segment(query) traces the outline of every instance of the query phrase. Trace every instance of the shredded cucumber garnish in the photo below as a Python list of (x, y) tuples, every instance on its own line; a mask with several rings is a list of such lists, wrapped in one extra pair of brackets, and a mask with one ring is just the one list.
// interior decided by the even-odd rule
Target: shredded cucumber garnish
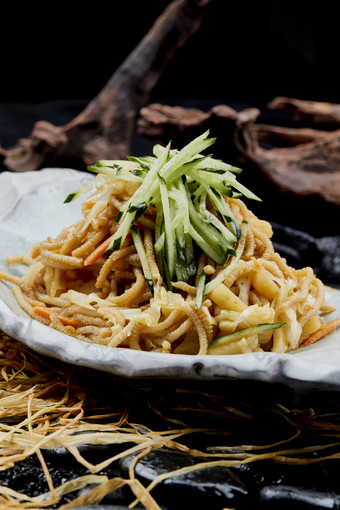
[[(200, 250), (217, 265), (225, 267), (219, 275), (207, 282), (207, 277), (200, 279), (200, 290), (196, 304), (199, 307), (204, 295), (210, 292), (232, 270), (242, 255), (246, 233), (246, 225), (239, 225), (232, 213), (225, 198), (242, 196), (254, 200), (260, 200), (257, 196), (236, 180), (241, 169), (214, 158), (211, 154), (205, 155), (204, 151), (214, 144), (215, 140), (208, 130), (180, 149), (172, 149), (170, 143), (165, 147), (158, 144), (154, 146), (152, 155), (143, 157), (130, 157), (126, 160), (100, 160), (94, 165), (89, 165), (88, 170), (100, 175), (109, 181), (122, 180), (137, 183), (137, 189), (118, 213), (115, 220), (119, 225), (115, 235), (107, 249), (108, 252), (119, 249), (130, 230), (138, 247), (146, 280), (150, 283), (149, 274), (139, 232), (134, 227), (145, 220), (154, 225), (154, 249), (157, 264), (168, 289), (172, 288), (171, 282), (178, 281), (186, 282), (197, 273), (197, 261)], [(70, 194), (67, 201), (71, 201), (85, 190), (78, 190), (74, 194)], [(151, 219), (144, 214), (150, 211), (157, 214)]]
[[(197, 273), (195, 250), (200, 249), (212, 260), (222, 267), (231, 256), (237, 259), (241, 256), (241, 246), (243, 242), (241, 235), (241, 229), (223, 196), (237, 196), (241, 193), (251, 199), (260, 199), (237, 181), (236, 176), (241, 170), (216, 159), (210, 155), (206, 156), (202, 153), (215, 142), (215, 138), (209, 137), (209, 130), (196, 138), (180, 150), (171, 149), (170, 143), (165, 147), (154, 145), (153, 156), (142, 158), (130, 158), (130, 163), (138, 163), (143, 170), (143, 180), (137, 190), (117, 216), (116, 221), (121, 222), (116, 234), (107, 251), (119, 249), (129, 231), (134, 224), (144, 213), (151, 204), (156, 208), (155, 250), (156, 260), (167, 287), (171, 289), (171, 281), (186, 281)], [(206, 287), (204, 294), (210, 289)], [(114, 167), (113, 161), (109, 166)]]

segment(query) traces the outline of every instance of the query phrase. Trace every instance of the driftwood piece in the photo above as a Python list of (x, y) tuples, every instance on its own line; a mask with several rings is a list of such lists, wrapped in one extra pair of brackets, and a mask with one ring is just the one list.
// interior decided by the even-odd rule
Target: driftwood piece
[(279, 96), (269, 103), (269, 108), (288, 113), (298, 120), (311, 122), (318, 124), (340, 125), (340, 105), (327, 102), (321, 102), (306, 100), (301, 100), (293, 98), (283, 97)]
[(169, 61), (175, 54), (200, 27), (204, 16), (205, 10), (212, 0), (175, 0), (169, 4), (134, 50), (114, 73), (106, 85), (79, 115), (65, 126), (56, 126), (44, 120), (36, 122), (29, 138), (18, 141), (16, 146), (2, 152), (2, 166), (7, 170), (19, 172), (39, 169), (45, 166), (70, 166), (74, 168), (81, 168), (100, 159), (116, 159), (125, 158), (128, 154), (136, 115), (141, 107), (148, 101), (151, 92)]
[(227, 155), (228, 163), (239, 164), (248, 153), (255, 150), (254, 143), (254, 137), (252, 132), (253, 126), (260, 112), (257, 108), (248, 108), (238, 112), (226, 105), (216, 105), (206, 112), (199, 109), (165, 105), (155, 103), (141, 109), (137, 123), (137, 127), (140, 134), (156, 143), (166, 144), (170, 139), (173, 146), (178, 147), (182, 146), (207, 129), (211, 130), (212, 134), (218, 137), (214, 146), (214, 153), (220, 155)]
[(258, 141), (267, 142), (270, 144), (278, 146), (295, 146), (304, 143), (315, 142), (322, 139), (326, 132), (311, 128), (292, 128), (262, 124), (257, 124), (253, 126), (254, 134)]
[(266, 150), (259, 147), (251, 157), (265, 175), (281, 190), (299, 195), (317, 195), (327, 202), (340, 206), (340, 129), (333, 132), (325, 133), (316, 140), (289, 147), (285, 147)]
[[(246, 166), (265, 177), (277, 190), (297, 196), (312, 196), (339, 207), (340, 203), (340, 130), (330, 131), (320, 131), (313, 128), (282, 128), (275, 126), (256, 124), (260, 111), (252, 108), (237, 112), (224, 105), (215, 106), (207, 112), (156, 104), (141, 109), (138, 127), (140, 134), (160, 143), (166, 143), (170, 138), (180, 147), (195, 133), (200, 133), (209, 127), (212, 135), (216, 136), (220, 144), (214, 148), (214, 155), (235, 165)], [(269, 148), (260, 143), (265, 140), (273, 145)], [(271, 107), (281, 103), (273, 101)], [(317, 108), (315, 104), (311, 111), (316, 112)], [(336, 124), (334, 115), (332, 123)]]

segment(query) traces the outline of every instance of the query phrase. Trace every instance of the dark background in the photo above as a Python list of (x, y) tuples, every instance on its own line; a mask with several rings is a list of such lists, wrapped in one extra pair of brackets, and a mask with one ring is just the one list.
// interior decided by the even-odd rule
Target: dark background
[[(332, 2), (313, 3), (302, 1), (239, 1), (215, 0), (209, 8), (201, 29), (177, 54), (167, 68), (153, 93), (154, 97), (170, 97), (195, 99), (206, 98), (228, 101), (242, 100), (267, 102), (277, 95), (282, 95), (316, 100), (339, 101), (338, 51), (339, 47), (338, 20)], [(146, 33), (159, 15), (170, 2), (165, 0), (132, 1), (126, 0), (122, 2), (90, 2), (86, 8), (84, 2), (55, 3), (45, 7), (36, 7), (37, 3), (11, 4), (1, 8), (0, 20), (1, 66), (0, 102), (38, 102), (57, 99), (91, 98), (98, 93), (113, 73)]]
[[(150, 98), (150, 102), (157, 101), (207, 109), (214, 104), (224, 103), (238, 110), (248, 106), (257, 106), (261, 112), (258, 122), (280, 124), (281, 117), (267, 108), (268, 103), (277, 96), (340, 103), (338, 17), (333, 3), (328, 0), (315, 4), (304, 0), (260, 1), (245, 0), (241, 1), (214, 0), (207, 11), (201, 28), (176, 54), (165, 69)], [(121, 2), (93, 2), (86, 5), (82, 2), (61, 2), (50, 4), (25, 3), (21, 5), (14, 3), (2, 5), (0, 16), (0, 145), (6, 148), (15, 145), (18, 139), (29, 136), (35, 121), (46, 120), (61, 126), (74, 118), (101, 90), (118, 67), (138, 44), (170, 2), (165, 0), (131, 1)], [(310, 217), (312, 208), (317, 219), (322, 216), (310, 203), (299, 212), (300, 228), (323, 234), (325, 222), (320, 225)], [(149, 153), (152, 143), (137, 134), (133, 139), (131, 154), (140, 155)], [(279, 220), (289, 223), (285, 212), (276, 207)], [(338, 227), (335, 223), (327, 230), (338, 234)]]
[[(260, 1), (245, 0), (241, 1), (214, 0), (207, 11), (201, 28), (176, 54), (165, 69), (150, 98), (150, 102), (157, 101), (207, 109), (214, 104), (226, 104), (238, 110), (248, 106), (257, 106), (261, 112), (258, 122), (280, 124), (282, 118), (266, 106), (276, 96), (340, 103), (338, 17), (333, 3), (328, 0), (315, 4), (304, 0)], [(100, 91), (118, 67), (138, 44), (170, 2), (165, 0), (131, 1), (107, 3), (99, 1), (87, 4), (80, 2), (61, 2), (50, 4), (25, 3), (20, 5), (13, 3), (2, 5), (0, 15), (0, 145), (6, 148), (14, 146), (18, 139), (29, 136), (36, 121), (47, 120), (56, 125), (62, 125), (73, 119)], [(319, 228), (318, 222), (310, 218), (310, 212), (315, 207), (308, 204), (299, 215), (301, 228), (324, 233), (324, 220)], [(137, 134), (132, 141), (131, 153), (137, 155), (149, 153), (152, 143)], [(278, 211), (280, 221), (286, 222), (285, 212)], [(335, 223), (328, 230), (338, 234), (338, 227)]]

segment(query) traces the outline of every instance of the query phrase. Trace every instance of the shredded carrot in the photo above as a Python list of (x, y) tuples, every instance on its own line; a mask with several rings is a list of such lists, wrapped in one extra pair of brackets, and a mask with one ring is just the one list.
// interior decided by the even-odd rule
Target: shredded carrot
[(336, 328), (340, 326), (340, 319), (336, 319), (324, 324), (316, 331), (315, 332), (310, 334), (300, 345), (300, 347), (305, 347), (314, 343), (326, 336), (328, 334), (335, 330)]
[[(81, 327), (85, 325), (80, 321), (74, 318), (65, 316), (59, 313), (56, 313), (56, 315), (63, 324), (75, 327)], [(41, 316), (49, 319), (51, 315), (54, 312), (50, 308), (42, 306), (36, 306), (33, 308), (33, 312)]]
[(103, 255), (110, 244), (110, 243), (114, 237), (115, 234), (113, 234), (96, 247), (94, 251), (86, 258), (84, 262), (84, 266), (90, 265), (94, 263)]

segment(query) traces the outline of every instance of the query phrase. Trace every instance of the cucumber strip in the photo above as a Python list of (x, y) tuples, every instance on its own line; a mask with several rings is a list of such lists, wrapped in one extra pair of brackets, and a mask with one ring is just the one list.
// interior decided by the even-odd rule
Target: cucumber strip
[(231, 259), (228, 265), (218, 273), (218, 275), (205, 285), (204, 292), (205, 295), (209, 294), (218, 284), (222, 283), (229, 274), (234, 270), (240, 259), (242, 255), (244, 249), (246, 238), (247, 231), (248, 227), (248, 221), (243, 221), (241, 225), (241, 236), (238, 243), (235, 256), (231, 258)]
[(92, 191), (96, 184), (95, 178), (93, 181), (82, 186), (75, 191), (69, 194), (65, 199), (63, 203), (69, 203), (90, 191)]
[(165, 240), (165, 235), (164, 230), (160, 235), (157, 241), (154, 245), (154, 249), (155, 257), (156, 262), (163, 280), (165, 280), (165, 277), (163, 265), (163, 261), (165, 256), (164, 252)]
[(240, 227), (229, 206), (223, 197), (220, 192), (209, 186), (207, 186), (206, 189), (211, 202), (216, 212), (228, 227), (234, 234), (238, 238), (240, 237), (241, 231)]
[(158, 239), (158, 240), (154, 247), (155, 253), (156, 262), (164, 282), (168, 290), (172, 290), (172, 285), (171, 280), (169, 274), (168, 266), (165, 254), (165, 232), (163, 231)]
[(232, 245), (236, 243), (237, 239), (236, 235), (227, 228), (224, 223), (223, 223), (213, 214), (207, 209), (206, 204), (206, 199), (207, 191), (201, 194), (199, 204), (199, 211), (202, 216), (219, 230), (224, 238), (230, 243), (230, 249), (233, 249)]
[[(102, 174), (107, 176), (108, 178), (113, 179), (119, 178), (121, 180), (140, 183), (144, 180), (141, 176), (144, 173), (140, 165), (133, 162), (128, 161), (124, 160), (99, 160), (93, 165), (88, 165), (87, 170), (93, 173)], [(142, 171), (142, 174), (138, 173)]]
[(156, 218), (155, 222), (154, 245), (154, 250), (156, 262), (160, 272), (164, 280), (163, 262), (164, 254), (165, 237), (164, 228), (164, 218), (162, 205), (160, 201), (156, 206)]
[(219, 252), (215, 251), (215, 250), (204, 237), (201, 236), (199, 232), (196, 231), (194, 227), (190, 223), (189, 228), (189, 233), (195, 242), (206, 254), (210, 259), (214, 261), (219, 265), (224, 265), (227, 258), (227, 254), (223, 254)]
[[(164, 216), (161, 202), (156, 203), (156, 209), (155, 230), (155, 234), (154, 232), (155, 240), (154, 247), (155, 247), (160, 237), (163, 233), (164, 229)], [(164, 234), (163, 237), (164, 239)]]
[(197, 162), (195, 166), (190, 170), (190, 176), (192, 179), (218, 189), (224, 188), (233, 187), (240, 192), (246, 197), (253, 200), (261, 201), (261, 199), (247, 188), (243, 185), (237, 181), (236, 176), (231, 172), (227, 171), (222, 174), (219, 174), (215, 172), (208, 172), (204, 167), (203, 162)]
[(136, 226), (132, 226), (131, 231), (132, 237), (135, 247), (140, 259), (145, 280), (153, 296), (154, 293), (154, 282), (152, 277), (145, 250), (142, 238), (139, 230)]
[(128, 156), (128, 161), (136, 163), (138, 163), (145, 173), (146, 170), (146, 172), (150, 170), (150, 167), (155, 160), (155, 158), (146, 156), (140, 157)]
[[(138, 189), (126, 204), (122, 211), (124, 215), (127, 212), (130, 206), (138, 206), (138, 202), (139, 203), (145, 202), (148, 206), (153, 196), (158, 187), (157, 176), (159, 171), (162, 167), (167, 159), (168, 152), (170, 149), (170, 142), (159, 159), (155, 159), (144, 179), (141, 185)], [(125, 219), (126, 224), (129, 225), (129, 219)]]
[(159, 183), (162, 203), (164, 219), (165, 242), (167, 250), (167, 260), (169, 273), (169, 277), (172, 281), (175, 273), (175, 241), (174, 234), (172, 226), (172, 218), (167, 187), (164, 178), (158, 174)]
[(195, 302), (196, 309), (199, 310), (202, 305), (204, 293), (204, 289), (206, 280), (206, 273), (203, 271), (199, 277), (197, 286), (197, 290)]
[(194, 251), (193, 240), (188, 231), (190, 222), (187, 198), (186, 197), (186, 191), (181, 177), (168, 186), (168, 194), (171, 198), (172, 210), (172, 227), (174, 232), (176, 253), (175, 251), (175, 273), (178, 281), (187, 281), (190, 277), (195, 275), (197, 270)]
[(165, 232), (163, 231), (156, 242), (155, 241), (154, 248), (155, 254), (156, 256), (161, 253), (164, 248), (165, 244)]
[(175, 154), (172, 158), (167, 161), (163, 167), (160, 172), (161, 175), (165, 180), (167, 182), (179, 177), (184, 171), (179, 172), (178, 169), (179, 168), (190, 162), (193, 158), (197, 157), (197, 154), (205, 149), (211, 145), (215, 142), (215, 138), (209, 137), (209, 129), (207, 131), (190, 142), (183, 148)]
[(176, 181), (183, 176), (190, 176), (191, 172), (192, 169), (196, 168), (197, 164), (202, 161), (206, 157), (204, 156), (200, 156), (199, 158), (195, 157), (191, 160), (182, 164), (171, 171), (168, 172), (168, 176), (166, 180), (167, 185), (168, 185), (173, 182)]
[(175, 272), (177, 280), (187, 282), (190, 278), (196, 274), (197, 270), (192, 243), (192, 238), (188, 234), (184, 234), (184, 244), (180, 245), (178, 241), (178, 235), (177, 238), (176, 247), (175, 268)]
[(224, 265), (225, 262), (229, 254), (230, 246), (226, 239), (224, 239), (220, 232), (208, 221), (198, 213), (193, 203), (188, 190), (187, 191), (187, 198), (190, 221), (189, 231), (198, 246), (213, 260), (219, 265)]
[(208, 347), (208, 350), (218, 345), (226, 345), (234, 341), (239, 340), (246, 336), (257, 334), (266, 331), (283, 327), (287, 323), (263, 323), (253, 326), (247, 327), (220, 337), (213, 340)]
[(164, 255), (162, 258), (162, 272), (165, 284), (168, 290), (173, 290), (173, 288), (171, 280), (169, 273), (169, 270), (166, 258)]
[(220, 173), (230, 172), (238, 174), (242, 172), (242, 169), (231, 165), (222, 161), (208, 156), (205, 160), (205, 162), (206, 166), (209, 171), (221, 172)]
[[(155, 157), (160, 157), (166, 149), (165, 147), (159, 144), (155, 144), (153, 147), (153, 153)], [(168, 157), (170, 158), (177, 154), (180, 151), (177, 149), (170, 149), (168, 153)]]
[[(146, 205), (145, 209), (146, 209), (152, 197), (153, 190), (158, 186), (157, 177), (158, 172), (163, 166), (167, 158), (167, 151), (164, 151), (160, 158), (156, 159), (153, 165), (151, 166), (149, 171), (146, 175), (141, 185), (128, 201), (124, 208), (123, 219), (114, 237), (107, 250), (108, 251), (119, 249), (130, 229), (136, 219), (135, 210), (142, 204)], [(166, 149), (170, 150), (170, 144)]]

